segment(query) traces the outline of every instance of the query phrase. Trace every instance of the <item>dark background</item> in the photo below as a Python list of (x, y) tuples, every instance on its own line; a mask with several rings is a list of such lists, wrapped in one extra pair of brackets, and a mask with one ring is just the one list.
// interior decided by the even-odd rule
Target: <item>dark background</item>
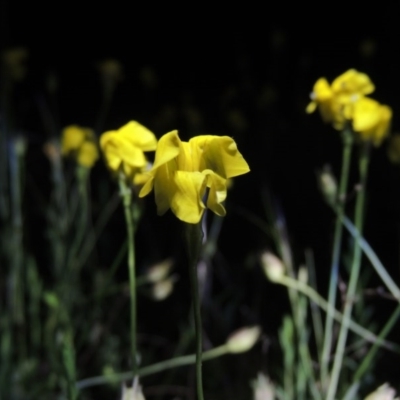
[[(32, 146), (40, 147), (47, 138), (35, 113), (34, 98), (42, 92), (48, 73), (56, 73), (59, 81), (58, 104), (58, 123), (60, 127), (70, 124), (92, 125), (100, 104), (101, 90), (96, 63), (106, 58), (116, 58), (124, 67), (124, 79), (117, 88), (113, 104), (105, 124), (105, 129), (114, 129), (131, 119), (137, 119), (154, 131), (158, 137), (172, 129), (178, 129), (183, 140), (199, 134), (224, 134), (234, 137), (252, 172), (237, 179), (221, 245), (223, 251), (241, 260), (250, 252), (256, 252), (271, 245), (256, 228), (241, 218), (233, 218), (235, 207), (245, 208), (265, 218), (261, 194), (266, 187), (275, 196), (285, 215), (297, 260), (302, 263), (304, 248), (312, 248), (315, 253), (318, 278), (324, 288), (328, 275), (334, 217), (319, 194), (316, 182), (316, 171), (329, 163), (335, 174), (339, 175), (341, 147), (338, 133), (322, 122), (318, 114), (306, 115), (305, 110), (314, 82), (323, 75), (330, 81), (351, 67), (367, 73), (377, 87), (372, 97), (393, 108), (393, 132), (399, 131), (400, 47), (398, 21), (399, 2), (377, 2), (373, 9), (357, 8), (353, 13), (347, 4), (320, 5), (320, 10), (289, 7), (285, 2), (267, 11), (241, 4), (241, 8), (227, 7), (219, 16), (212, 6), (193, 4), (184, 9), (159, 9), (152, 5), (129, 8), (117, 2), (91, 8), (81, 3), (55, 4), (41, 7), (33, 2), (3, 2), (0, 9), (2, 47), (21, 45), (30, 50), (30, 73), (22, 91), (27, 100), (23, 128), (30, 134)], [(395, 280), (399, 282), (400, 169), (388, 162), (385, 143), (373, 151), (368, 192), (365, 235)], [(355, 164), (351, 179), (351, 189), (358, 182)], [(353, 202), (350, 195), (348, 211), (352, 212)], [(384, 316), (391, 309), (383, 306)]]
[[(301, 248), (311, 246), (318, 253), (330, 240), (321, 234), (332, 221), (332, 216), (317, 193), (315, 174), (325, 163), (332, 165), (335, 174), (339, 174), (341, 145), (337, 132), (322, 122), (318, 114), (308, 115), (304, 112), (314, 82), (323, 75), (330, 81), (351, 67), (369, 74), (376, 87), (373, 97), (393, 108), (393, 131), (398, 130), (400, 46), (397, 18), (400, 3), (380, 4), (373, 9), (363, 8), (355, 12), (339, 2), (330, 9), (287, 8), (285, 4), (278, 5), (267, 15), (260, 9), (247, 7), (226, 9), (226, 15), (215, 14), (213, 9), (161, 9), (145, 5), (134, 12), (117, 2), (104, 7), (89, 8), (83, 3), (55, 4), (41, 8), (29, 2), (2, 2), (1, 7), (2, 46), (25, 45), (30, 51), (28, 84), (23, 93), (32, 103), (24, 109), (26, 116), (23, 123), (35, 142), (45, 141), (41, 121), (35, 117), (35, 97), (43, 91), (49, 73), (56, 73), (59, 82), (58, 101), (58, 123), (61, 128), (70, 123), (92, 126), (100, 105), (101, 89), (96, 64), (106, 58), (116, 58), (124, 66), (124, 79), (118, 87), (104, 129), (113, 129), (130, 119), (137, 119), (150, 127), (159, 136), (172, 129), (178, 129), (183, 140), (198, 134), (211, 133), (233, 135), (253, 172), (240, 178), (242, 205), (258, 211), (261, 187), (266, 184), (282, 204), (293, 236)], [(372, 156), (367, 225), (367, 234), (383, 259), (395, 264), (392, 273), (398, 273), (398, 236), (399, 171), (388, 163), (384, 143)]]

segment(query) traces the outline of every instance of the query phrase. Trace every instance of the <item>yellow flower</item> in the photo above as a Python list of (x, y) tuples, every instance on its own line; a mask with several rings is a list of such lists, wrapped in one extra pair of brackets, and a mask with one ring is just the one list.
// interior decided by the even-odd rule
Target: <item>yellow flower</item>
[(339, 130), (343, 129), (346, 121), (352, 118), (353, 108), (356, 102), (364, 96), (373, 92), (375, 88), (368, 75), (359, 72), (353, 69), (350, 69), (338, 77), (329, 85), (328, 81), (324, 78), (320, 78), (315, 84), (312, 92), (310, 96), (312, 101), (306, 108), (306, 113), (313, 113), (318, 107), (324, 121), (328, 123), (332, 123), (335, 128)]
[(78, 164), (87, 168), (91, 168), (97, 160), (99, 156), (94, 133), (92, 129), (82, 127), (75, 125), (71, 125), (63, 129), (62, 135), (61, 150), (62, 155), (67, 156), (71, 155), (75, 157)]
[(97, 146), (95, 142), (93, 141), (85, 141), (81, 146), (77, 154), (77, 162), (78, 164), (87, 168), (91, 168), (97, 160), (99, 158), (99, 154)]
[(371, 93), (375, 90), (375, 86), (371, 81), (367, 74), (359, 72), (354, 69), (350, 69), (335, 79), (332, 83), (332, 91), (336, 94), (342, 94), (351, 96), (358, 95), (362, 96), (367, 95)]
[(362, 141), (371, 141), (375, 146), (379, 146), (384, 138), (388, 135), (392, 116), (392, 112), (391, 108), (385, 105), (382, 105), (378, 102), (372, 99), (366, 97), (361, 99), (354, 104), (352, 123), (353, 130), (356, 132)]
[[(163, 214), (170, 208), (179, 219), (185, 222), (195, 224), (199, 222), (206, 207), (218, 215), (223, 216), (227, 213), (222, 204), (227, 194), (227, 179), (249, 172), (249, 166), (238, 150), (234, 140), (226, 136), (221, 137), (208, 135), (194, 137), (188, 142), (181, 141), (176, 130), (166, 134), (160, 139), (157, 147), (154, 166), (150, 172), (150, 178), (139, 193), (139, 197), (143, 197), (150, 193), (154, 185), (155, 197), (159, 216)], [(205, 199), (207, 188), (209, 189), (207, 199)]]
[(113, 172), (117, 173), (121, 171), (136, 184), (144, 184), (148, 177), (149, 164), (144, 154), (147, 151), (154, 151), (157, 146), (157, 140), (153, 133), (141, 124), (135, 121), (130, 121), (119, 129), (114, 131), (110, 131), (103, 133), (100, 139), (100, 146), (104, 154), (107, 165)]

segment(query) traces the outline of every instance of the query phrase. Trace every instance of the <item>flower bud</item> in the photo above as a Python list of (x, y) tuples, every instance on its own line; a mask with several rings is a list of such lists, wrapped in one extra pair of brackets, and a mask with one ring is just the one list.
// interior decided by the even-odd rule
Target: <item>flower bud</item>
[(174, 287), (175, 277), (173, 276), (161, 281), (157, 282), (153, 285), (152, 290), (152, 296), (153, 300), (160, 301), (165, 300), (172, 292)]
[(135, 378), (132, 386), (128, 387), (124, 384), (122, 389), (122, 393), (121, 400), (145, 400), (145, 398), (142, 392), (141, 386), (139, 385), (138, 378)]
[(395, 390), (391, 387), (390, 387), (388, 383), (385, 383), (373, 392), (368, 395), (364, 400), (396, 400), (394, 397), (396, 393), (395, 394)]
[(337, 197), (337, 191), (338, 191), (336, 178), (332, 173), (330, 167), (326, 165), (322, 170), (317, 173), (319, 187), (325, 199), (329, 204), (333, 204)]
[(271, 282), (275, 282), (279, 281), (282, 276), (283, 276), (285, 272), (285, 268), (281, 260), (272, 253), (266, 250), (261, 256), (261, 261), (262, 267), (266, 276)]
[(307, 285), (308, 281), (308, 272), (306, 267), (305, 266), (301, 266), (299, 269), (298, 274), (298, 281), (306, 285)]
[(248, 327), (242, 328), (236, 331), (230, 335), (226, 342), (228, 348), (230, 353), (240, 353), (245, 352), (251, 349), (260, 337), (261, 333), (261, 328), (258, 326), (254, 326), (252, 327)]
[(172, 259), (167, 259), (155, 265), (154, 265), (148, 269), (146, 274), (147, 278), (148, 281), (154, 283), (164, 280), (168, 275), (171, 270), (172, 267), (174, 262)]
[(271, 382), (268, 376), (264, 375), (263, 373), (259, 373), (256, 380), (252, 383), (253, 389), (253, 400), (274, 400), (275, 398), (275, 391), (274, 386)]

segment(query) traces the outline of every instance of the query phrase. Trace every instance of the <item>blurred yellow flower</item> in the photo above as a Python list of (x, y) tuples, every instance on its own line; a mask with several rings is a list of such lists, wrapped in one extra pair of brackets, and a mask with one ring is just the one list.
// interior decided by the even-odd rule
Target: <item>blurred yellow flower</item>
[(335, 94), (338, 94), (352, 96), (357, 95), (361, 96), (366, 95), (371, 93), (375, 90), (375, 86), (371, 81), (367, 74), (359, 72), (354, 69), (350, 69), (335, 79), (332, 83), (332, 89)]
[(392, 116), (392, 112), (391, 108), (385, 105), (382, 105), (378, 102), (370, 98), (364, 97), (357, 101), (354, 105), (352, 120), (352, 125), (354, 132), (356, 132), (362, 141), (371, 141), (375, 146), (379, 146), (383, 140), (388, 134)]
[(313, 91), (310, 96), (312, 101), (308, 105), (306, 109), (306, 113), (312, 113), (318, 108), (324, 121), (328, 123), (332, 123), (337, 130), (342, 130), (347, 120), (352, 118), (353, 107), (356, 102), (364, 96), (373, 92), (375, 88), (368, 75), (359, 72), (354, 69), (350, 69), (338, 77), (329, 85), (328, 81), (324, 78), (318, 79), (313, 88)]
[(166, 133), (159, 141), (156, 152), (155, 162), (150, 173), (150, 178), (139, 193), (139, 197), (143, 197), (150, 193), (154, 185), (155, 197), (159, 216), (163, 214), (170, 208), (179, 219), (185, 222), (195, 224), (199, 222), (206, 207), (218, 215), (223, 216), (227, 213), (222, 204), (227, 194), (227, 179), (233, 177), (244, 174), (250, 171), (249, 166), (240, 153), (234, 140), (226, 136), (221, 137), (209, 135), (198, 136), (193, 138), (188, 142), (181, 141), (176, 130)]
[(28, 50), (23, 47), (15, 47), (4, 50), (1, 55), (2, 66), (7, 78), (9, 78), (14, 81), (20, 81), (24, 79), (26, 75), (27, 71), (26, 61), (27, 61), (29, 55)]
[(91, 168), (99, 157), (97, 145), (95, 139), (94, 131), (90, 128), (86, 128), (75, 125), (71, 125), (63, 129), (61, 145), (61, 152), (63, 156), (71, 156), (75, 157), (78, 164), (87, 168)]
[(154, 151), (157, 146), (157, 140), (154, 134), (141, 124), (135, 121), (130, 121), (119, 129), (114, 131), (110, 131), (103, 133), (100, 139), (100, 146), (104, 154), (107, 166), (115, 173), (122, 171), (126, 177), (132, 180), (134, 184), (141, 185), (145, 183), (150, 175), (148, 173), (150, 166), (144, 154), (147, 151)]

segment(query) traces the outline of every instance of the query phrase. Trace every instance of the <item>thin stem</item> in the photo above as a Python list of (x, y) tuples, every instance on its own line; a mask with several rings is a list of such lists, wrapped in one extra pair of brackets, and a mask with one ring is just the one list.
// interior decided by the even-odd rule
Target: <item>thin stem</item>
[[(323, 341), (323, 337), (324, 333), (323, 328), (322, 317), (321, 312), (316, 303), (310, 300), (311, 317), (312, 316), (314, 334), (320, 363), (321, 363), (321, 354)], [(309, 276), (310, 287), (317, 291), (317, 287), (314, 258), (312, 251), (308, 249), (305, 253), (305, 258)]]
[[(181, 356), (159, 362), (142, 368), (138, 369), (137, 376), (143, 377), (170, 369), (186, 365), (190, 365), (196, 363), (196, 354), (191, 354), (189, 355)], [(129, 372), (115, 374), (111, 376), (101, 376), (93, 377), (81, 380), (76, 385), (79, 390), (98, 385), (107, 384), (111, 382), (118, 382), (134, 378), (130, 370)], [(224, 355), (230, 352), (226, 344), (225, 344), (207, 351), (202, 354), (202, 360), (207, 361)]]
[[(347, 126), (342, 133), (343, 145), (342, 163), (337, 202), (336, 206), (337, 214), (335, 225), (331, 264), (331, 271), (328, 294), (328, 302), (335, 308), (336, 300), (338, 281), (338, 274), (342, 240), (343, 227), (341, 222), (341, 218), (344, 214), (344, 202), (347, 190), (350, 166), (353, 139), (351, 131)], [(322, 353), (321, 368), (321, 380), (324, 385), (327, 380), (328, 372), (328, 367), (333, 341), (332, 335), (333, 329), (333, 315), (328, 311), (325, 321), (324, 338)]]
[(131, 347), (132, 369), (133, 377), (137, 376), (138, 371), (137, 356), (137, 337), (136, 333), (137, 329), (137, 313), (136, 288), (135, 257), (134, 234), (133, 218), (131, 205), (132, 199), (132, 194), (130, 189), (125, 182), (125, 178), (122, 174), (119, 179), (120, 194), (123, 201), (127, 230), (128, 256), (129, 281), (130, 285), (131, 315)]
[[(361, 364), (355, 372), (353, 381), (358, 382), (363, 376), (370, 366), (378, 350), (379, 345), (376, 341), (369, 350), (367, 354), (363, 359)], [(384, 339), (389, 333), (395, 324), (398, 320), (400, 315), (400, 305), (398, 305), (390, 318), (386, 323), (379, 335), (379, 339)]]
[(361, 152), (359, 160), (360, 186), (357, 196), (356, 202), (355, 219), (355, 225), (358, 231), (356, 239), (354, 243), (354, 250), (349, 283), (346, 295), (346, 300), (344, 310), (344, 319), (340, 329), (338, 342), (336, 350), (332, 372), (327, 394), (327, 400), (334, 400), (336, 393), (344, 356), (344, 352), (349, 328), (349, 323), (351, 316), (353, 305), (353, 300), (355, 296), (360, 269), (362, 252), (359, 243), (359, 239), (362, 234), (364, 214), (365, 191), (366, 187), (369, 158), (369, 148), (367, 143), (361, 146)]
[[(297, 291), (307, 296), (310, 300), (314, 302), (322, 309), (326, 312), (330, 312), (336, 321), (342, 324), (344, 323), (344, 316), (338, 311), (312, 288), (311, 287), (288, 276), (283, 276), (276, 280), (276, 283), (280, 284)], [(394, 343), (381, 339), (377, 336), (365, 328), (351, 320), (348, 321), (349, 329), (367, 341), (378, 345), (400, 354), (400, 347)]]
[[(299, 357), (299, 362), (304, 373), (304, 378), (308, 385), (314, 399), (319, 399), (318, 393), (316, 389), (316, 383), (314, 373), (313, 375), (312, 361), (308, 345), (308, 338), (304, 331), (304, 322), (302, 319), (301, 299), (297, 291), (289, 287), (288, 293), (292, 310), (294, 324), (296, 331), (296, 336), (298, 341)], [(274, 233), (279, 253), (282, 259), (290, 277), (294, 279), (295, 275), (291, 250), (284, 216), (281, 210), (277, 206), (276, 215), (274, 219), (275, 225)], [(300, 378), (298, 377), (298, 382), (300, 385)]]
[(108, 203), (107, 203), (99, 217), (94, 228), (87, 236), (87, 238), (83, 244), (77, 260), (78, 269), (85, 263), (89, 256), (95, 246), (98, 239), (105, 227), (110, 218), (120, 203), (120, 199), (117, 195), (112, 197)]
[(349, 232), (354, 238), (356, 240), (366, 256), (369, 260), (377, 273), (385, 284), (388, 289), (396, 300), (400, 302), (400, 288), (396, 284), (387, 271), (378, 257), (374, 251), (368, 243), (358, 232), (356, 228), (347, 217), (343, 216), (341, 220), (343, 224)]
[(78, 165), (76, 170), (76, 174), (78, 187), (79, 199), (81, 203), (78, 211), (79, 213), (79, 220), (74, 240), (69, 251), (68, 255), (67, 270), (70, 274), (72, 269), (76, 271), (77, 269), (77, 258), (79, 250), (82, 244), (84, 238), (87, 233), (88, 221), (88, 212), (89, 202), (87, 189), (87, 185), (89, 174), (89, 169)]
[(197, 224), (185, 224), (187, 245), (189, 261), (189, 272), (191, 284), (192, 297), (196, 336), (196, 366), (197, 388), (197, 394), (198, 400), (203, 400), (204, 398), (203, 394), (202, 373), (202, 331), (201, 310), (200, 297), (198, 285), (198, 281), (197, 266), (202, 246), (203, 233), (201, 227), (201, 223)]

